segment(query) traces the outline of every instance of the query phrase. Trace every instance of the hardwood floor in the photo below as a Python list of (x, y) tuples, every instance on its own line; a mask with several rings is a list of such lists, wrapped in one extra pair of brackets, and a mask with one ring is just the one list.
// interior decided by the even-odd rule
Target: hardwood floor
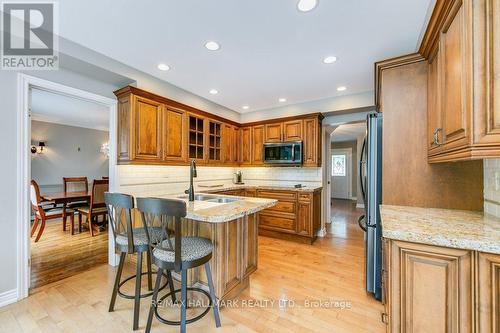
[[(328, 228), (328, 234), (315, 242), (312, 246), (259, 236), (259, 267), (251, 278), (250, 288), (241, 294), (233, 305), (221, 309), (222, 328), (216, 330), (212, 312), (196, 323), (188, 325), (188, 332), (385, 332), (385, 325), (380, 322), (380, 315), (384, 307), (365, 292), (363, 234), (357, 225), (357, 217), (362, 211), (356, 210), (350, 202), (335, 202), (333, 206), (333, 226)], [(41, 288), (29, 298), (0, 309), (0, 332), (132, 332), (132, 301), (118, 298), (114, 312), (108, 313), (108, 307), (115, 269), (107, 265), (102, 265), (96, 268)], [(179, 332), (179, 327), (162, 325), (155, 318), (151, 332)], [(140, 332), (144, 330), (147, 314), (148, 298), (141, 301)], [(264, 305), (265, 300), (276, 300), (273, 306), (244, 306), (244, 302), (259, 301)], [(170, 319), (179, 318), (178, 308), (161, 309)], [(134, 266), (129, 259), (125, 268), (127, 276), (133, 274)], [(286, 306), (278, 300), (294, 300), (296, 306)], [(323, 301), (307, 307), (308, 302)], [(327, 304), (331, 300), (339, 302)]]
[(35, 292), (37, 288), (83, 272), (100, 265), (107, 263), (108, 236), (107, 230), (93, 237), (90, 236), (90, 232), (86, 228), (79, 234), (76, 220), (75, 226), (76, 231), (73, 237), (70, 233), (69, 220), (68, 218), (67, 232), (62, 230), (62, 220), (52, 220), (47, 224), (43, 234), (39, 241), (35, 244), (34, 237), (31, 240), (31, 288), (30, 292)]

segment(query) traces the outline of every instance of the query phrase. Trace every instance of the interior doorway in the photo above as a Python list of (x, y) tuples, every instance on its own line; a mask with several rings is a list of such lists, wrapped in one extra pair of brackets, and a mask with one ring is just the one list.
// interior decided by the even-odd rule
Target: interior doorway
[[(107, 177), (109, 191), (115, 191), (116, 171), (116, 100), (45, 80), (19, 73), (18, 80), (18, 93), (19, 97), (18, 108), (18, 127), (19, 131), (18, 142), (18, 162), (20, 167), (17, 177), (19, 190), (18, 194), (19, 202), (17, 216), (17, 225), (19, 238), (17, 255), (19, 264), (18, 279), (18, 299), (27, 297), (30, 289), (31, 272), (30, 267), (32, 244), (31, 229), (32, 225), (32, 202), (41, 201), (40, 191), (34, 191), (33, 188), (40, 188), (32, 185), (32, 160), (34, 155), (50, 152), (51, 146), (48, 141), (38, 140), (32, 141), (32, 104), (33, 90), (54, 94), (76, 102), (93, 103), (105, 111), (109, 130), (108, 141), (100, 147), (94, 147), (99, 151), (104, 145), (108, 159), (106, 173), (99, 169), (98, 173), (104, 173), (101, 178)], [(114, 253), (114, 240), (107, 232), (105, 238), (100, 240), (104, 247), (104, 261), (116, 266), (116, 257)], [(60, 241), (52, 239), (45, 233), (47, 254), (57, 246), (64, 246)], [(64, 250), (60, 252), (61, 260), (59, 269), (63, 272), (68, 270), (66, 259), (70, 254), (70, 250)], [(62, 218), (57, 225), (53, 225), (53, 229), (63, 232)], [(68, 234), (68, 242), (73, 243), (79, 243), (76, 238), (71, 239), (72, 235)], [(54, 209), (60, 209), (55, 202), (48, 202), (49, 206), (55, 206)], [(56, 125), (64, 125), (62, 120), (58, 120)], [(78, 262), (79, 258), (72, 258), (71, 262)], [(88, 114), (84, 114), (82, 119), (89, 119)], [(65, 112), (70, 113), (74, 109), (70, 107)], [(85, 245), (74, 244), (76, 249)], [(76, 131), (70, 130), (70, 134), (76, 135)], [(71, 223), (71, 219), (66, 219), (67, 223)], [(51, 129), (47, 134), (53, 134)], [(61, 184), (63, 175), (61, 175)]]
[(352, 195), (352, 148), (342, 148), (340, 149), (332, 149), (331, 158), (331, 185), (332, 183), (331, 189), (332, 193), (331, 195), (333, 199), (351, 199)]

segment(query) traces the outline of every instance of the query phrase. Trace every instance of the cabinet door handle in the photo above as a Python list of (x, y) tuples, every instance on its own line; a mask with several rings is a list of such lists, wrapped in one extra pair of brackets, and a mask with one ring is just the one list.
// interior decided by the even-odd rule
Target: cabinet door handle
[(442, 128), (437, 128), (435, 132), (435, 143), (438, 147), (439, 146), (443, 144), (439, 142), (439, 132), (442, 131)]

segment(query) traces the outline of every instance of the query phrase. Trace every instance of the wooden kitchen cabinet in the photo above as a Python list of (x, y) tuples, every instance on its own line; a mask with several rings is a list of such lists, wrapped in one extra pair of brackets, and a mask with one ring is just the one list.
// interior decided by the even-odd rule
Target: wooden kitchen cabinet
[(273, 123), (265, 124), (265, 141), (266, 143), (271, 142), (279, 142), (283, 141), (283, 123), (279, 122), (277, 123)]
[(477, 332), (482, 333), (500, 333), (500, 255), (479, 252), (477, 256), (477, 282), (476, 286), (477, 290), (478, 300), (477, 326), (478, 328)]
[(279, 142), (298, 141), (302, 141), (303, 137), (302, 133), (303, 131), (303, 123), (302, 119), (297, 119), (299, 120), (294, 120), (276, 123), (265, 124), (265, 142)]
[(297, 120), (287, 121), (283, 123), (283, 140), (286, 141), (302, 141), (303, 139), (303, 121), (304, 120), (301, 119)]
[(189, 128), (188, 133), (188, 156), (189, 160), (196, 160), (202, 163), (206, 161), (206, 151), (205, 147), (206, 143), (206, 122), (204, 118), (197, 116), (193, 114), (188, 114), (188, 124)]
[(264, 210), (259, 213), (259, 234), (265, 236), (274, 237), (304, 243), (312, 244), (316, 238), (316, 234), (320, 228), (321, 220), (321, 188), (312, 192), (304, 192), (289, 190), (271, 190), (257, 189), (255, 196), (261, 198), (269, 198), (279, 200), (275, 206)]
[(186, 112), (180, 109), (166, 107), (164, 114), (164, 131), (163, 135), (164, 141), (164, 154), (163, 158), (165, 161), (182, 162), (186, 162), (187, 158), (187, 140), (186, 136), (187, 128), (187, 119)]
[(252, 126), (252, 149), (251, 147), (252, 153), (252, 164), (255, 165), (262, 165), (263, 163), (263, 148), (265, 132), (265, 126), (263, 125)]
[(245, 124), (241, 124), (148, 92), (132, 86), (128, 86), (114, 92), (118, 99), (117, 108), (118, 137), (117, 142), (117, 163), (122, 164), (143, 164), (186, 165), (193, 159), (202, 165), (217, 166), (251, 165), (263, 166), (263, 146), (265, 142), (303, 141), (303, 165), (307, 167), (321, 167), (321, 123), (323, 116), (318, 114), (295, 117), (290, 117)]
[(441, 63), (440, 58), (439, 46), (437, 43), (429, 58), (427, 92), (428, 90), (427, 109), (427, 113), (428, 117), (427, 121), (428, 135), (428, 153), (432, 155), (439, 152), (442, 148), (440, 142), (442, 142), (442, 124), (441, 91), (441, 78), (442, 72), (440, 68)]
[(321, 158), (322, 154), (321, 122), (321, 118), (312, 118), (304, 119), (304, 132), (303, 151), (304, 149), (303, 158), (303, 166), (321, 166), (322, 160)]
[(425, 42), (421, 47), (422, 53), (428, 60), (428, 133), (429, 137), (428, 156), (429, 163), (488, 158), (500, 156), (500, 127), (499, 76), (500, 64), (497, 60), (500, 55), (500, 5), (499, 1), (479, 0), (449, 0), (436, 7), (435, 17), (440, 17), (431, 23), (426, 32), (426, 36), (436, 36), (424, 38)]
[(117, 141), (117, 157), (119, 163), (128, 163), (131, 161), (135, 161), (139, 163), (156, 163), (162, 161), (162, 151), (163, 147), (162, 130), (163, 108), (162, 104), (153, 100), (125, 93), (116, 96), (118, 97), (117, 120), (118, 125), (117, 132), (118, 136)]
[[(384, 300), (387, 292), (386, 309), (390, 312), (382, 317), (388, 318), (389, 332), (472, 332), (474, 328), (474, 260), (472, 251), (390, 240), (390, 248), (388, 252), (385, 245), (383, 262), (388, 261), (388, 278), (383, 276)], [(389, 280), (389, 286), (385, 285)]]
[(240, 142), (241, 140), (240, 149), (240, 160), (239, 162), (243, 165), (248, 165), (252, 164), (252, 147), (253, 149), (252, 140), (252, 127), (242, 127), (240, 130)]
[(208, 163), (220, 164), (222, 161), (222, 128), (223, 124), (216, 121), (208, 120), (208, 141), (207, 139), (208, 147)]
[(239, 145), (240, 147), (239, 138), (239, 128), (228, 124), (223, 124), (223, 131), (222, 140), (223, 148), (222, 153), (223, 157), (223, 161), (225, 164), (236, 165), (239, 163)]

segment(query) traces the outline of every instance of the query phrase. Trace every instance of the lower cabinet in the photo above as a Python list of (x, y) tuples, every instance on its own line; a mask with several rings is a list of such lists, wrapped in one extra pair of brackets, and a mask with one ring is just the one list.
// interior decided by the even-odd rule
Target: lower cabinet
[(477, 289), (478, 301), (477, 332), (489, 332), (500, 333), (500, 255), (489, 254), (481, 252), (477, 254), (477, 261), (478, 267), (477, 272)]
[(321, 191), (319, 190), (313, 192), (257, 190), (256, 197), (276, 199), (278, 202), (275, 206), (267, 209), (259, 213), (259, 235), (274, 237), (304, 243), (313, 243), (316, 238), (316, 233), (320, 227), (321, 209)]
[(312, 244), (321, 225), (321, 188), (311, 192), (306, 192), (295, 190), (270, 190), (256, 187), (249, 187), (242, 189), (214, 191), (218, 194), (264, 198), (274, 199), (278, 200), (277, 204), (258, 213), (258, 235), (284, 239), (304, 243)]
[(383, 300), (387, 312), (381, 317), (388, 325), (388, 332), (423, 332), (427, 333), (438, 332), (499, 332), (500, 312), (498, 307), (500, 280), (500, 255), (478, 253), (474, 251), (419, 244), (394, 240), (384, 240), (382, 266)]

